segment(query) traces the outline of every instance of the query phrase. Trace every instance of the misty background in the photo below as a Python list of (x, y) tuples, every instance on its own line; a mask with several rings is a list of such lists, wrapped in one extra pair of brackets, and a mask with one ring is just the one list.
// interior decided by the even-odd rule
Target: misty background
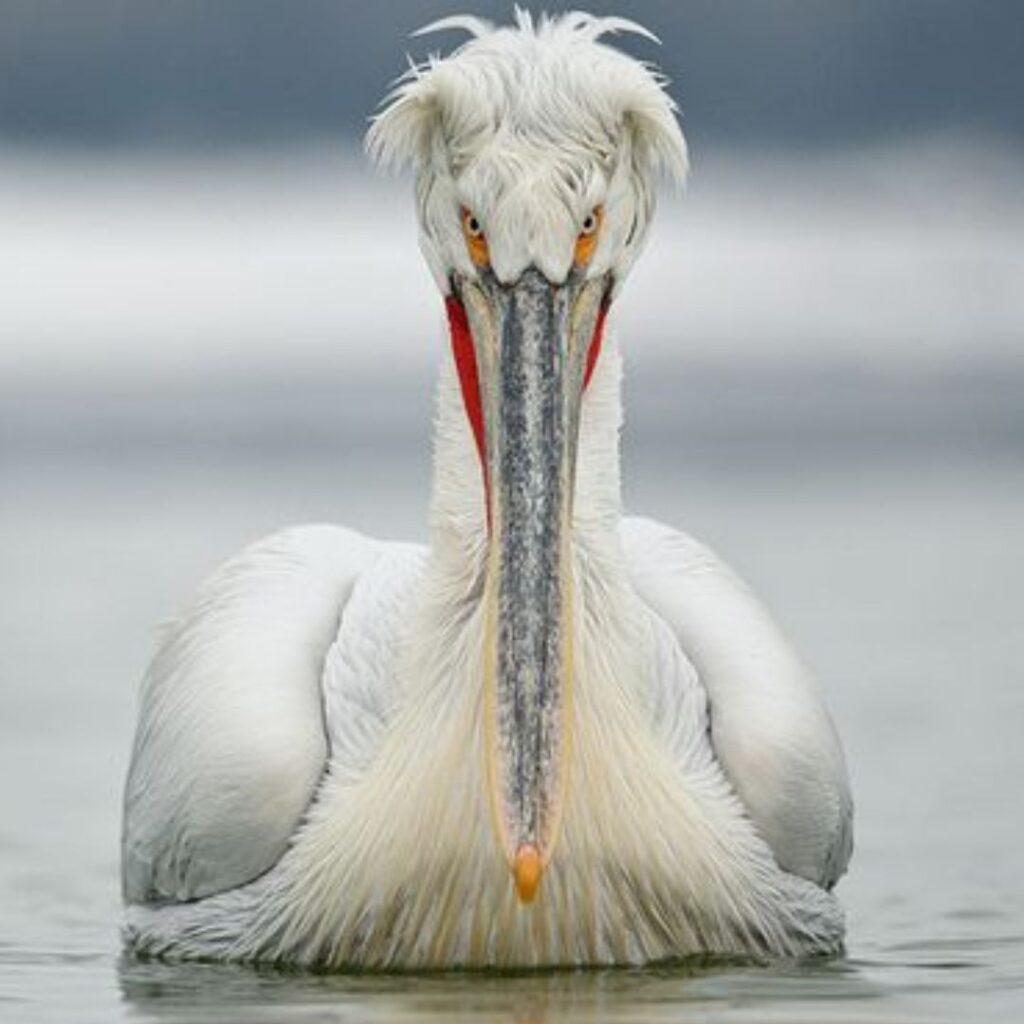
[[(1024, 543), (1024, 9), (999, 0), (760, 0), (615, 0), (579, 6), (637, 19), (663, 42), (618, 35), (608, 41), (662, 67), (680, 106), (694, 166), (685, 196), (664, 193), (649, 243), (613, 312), (625, 359), (625, 505), (689, 529), (718, 548), (758, 589), (817, 673), (846, 743), (858, 806), (857, 853), (839, 894), (850, 911), (851, 974), (838, 998), (878, 997), (876, 1008), (966, 1014), (940, 970), (956, 961), (958, 983), (992, 995), (992, 1020), (1018, 1017), (1023, 895), (1015, 854), (1024, 842), (1019, 804)], [(375, 175), (359, 150), (368, 119), (406, 63), (459, 44), (459, 32), (410, 38), (426, 22), (462, 10), (507, 22), (511, 4), (300, 0), (0, 0), (0, 828), (0, 998), (17, 1002), (22, 1020), (114, 1017), (124, 1001), (144, 1017), (164, 990), (150, 975), (116, 966), (118, 800), (134, 721), (134, 694), (157, 633), (208, 570), (248, 541), (291, 522), (334, 520), (383, 537), (425, 537), (433, 376), (445, 352), (440, 301), (417, 249), (411, 181)]]
[[(326, 0), (192, 0), (6, 0), (0, 7), (0, 379), (8, 389), (111, 384), (128, 376), (231, 382), (236, 374), (311, 376), (322, 385), (325, 366), (360, 372), (388, 361), (389, 373), (418, 371), (436, 358), (437, 303), (415, 250), (409, 182), (382, 182), (366, 167), (358, 149), (368, 118), (406, 63), (460, 42), (457, 31), (410, 39), (413, 30), (453, 9), (448, 3), (345, 4)], [(621, 322), (639, 366), (657, 359), (692, 362), (701, 372), (769, 369), (789, 363), (851, 373), (912, 366), (970, 389), (1016, 373), (1024, 314), (1020, 236), (1024, 20), (1016, 3), (939, 0), (866, 0), (853, 4), (615, 1), (590, 7), (635, 18), (656, 31), (664, 45), (623, 34), (614, 43), (664, 69), (681, 109), (695, 164), (686, 201), (666, 200), (652, 244), (621, 304)], [(500, 22), (512, 12), (509, 4), (481, 3), (473, 11)]]
[[(457, 31), (410, 39), (410, 32), (453, 9), (446, 3), (355, 4), (258, 0), (4, 0), (0, 15), (0, 428), (14, 459), (93, 445), (143, 445), (166, 437), (263, 449), (297, 433), (303, 445), (415, 440), (429, 412), (430, 377), (439, 354), (439, 304), (416, 249), (409, 181), (381, 181), (360, 156), (360, 141), (369, 116), (407, 62), (459, 43)], [(1022, 47), (1024, 19), (1015, 3), (938, 0), (868, 0), (852, 4), (621, 1), (590, 6), (637, 19), (661, 36), (663, 46), (623, 34), (614, 43), (663, 68), (682, 110), (694, 166), (686, 198), (667, 196), (647, 253), (617, 308), (631, 376), (643, 398), (628, 405), (632, 416), (692, 438), (827, 431), (847, 443), (881, 434), (896, 442), (1017, 445), (1024, 313)], [(473, 11), (498, 22), (511, 14), (510, 4), (481, 3)], [(776, 406), (810, 422), (780, 426)], [(386, 386), (365, 383), (386, 369)]]

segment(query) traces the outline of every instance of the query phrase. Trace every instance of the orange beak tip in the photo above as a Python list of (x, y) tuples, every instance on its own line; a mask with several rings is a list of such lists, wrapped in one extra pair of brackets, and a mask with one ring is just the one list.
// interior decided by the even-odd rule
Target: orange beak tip
[(542, 872), (542, 866), (539, 852), (533, 844), (527, 843), (519, 847), (513, 860), (512, 869), (517, 894), (521, 903), (526, 904), (531, 903), (535, 897), (539, 885)]

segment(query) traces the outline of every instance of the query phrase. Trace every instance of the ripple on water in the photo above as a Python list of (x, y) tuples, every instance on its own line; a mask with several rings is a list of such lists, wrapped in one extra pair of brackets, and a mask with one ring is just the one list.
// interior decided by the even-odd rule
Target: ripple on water
[(730, 964), (683, 964), (647, 970), (562, 971), (518, 974), (481, 973), (445, 975), (360, 975), (351, 977), (217, 965), (180, 965), (124, 960), (118, 965), (122, 996), (132, 1008), (154, 1018), (175, 1017), (194, 1011), (215, 1015), (227, 1007), (257, 1019), (298, 1020), (313, 1012), (362, 1021), (534, 1021), (583, 1020), (655, 1022), (679, 1020), (683, 1009), (715, 1013), (716, 1018), (743, 1020), (745, 1007), (776, 1008), (790, 1020), (820, 1020), (823, 1003), (848, 1005), (876, 1000), (885, 994), (855, 963), (843, 960), (755, 967)]

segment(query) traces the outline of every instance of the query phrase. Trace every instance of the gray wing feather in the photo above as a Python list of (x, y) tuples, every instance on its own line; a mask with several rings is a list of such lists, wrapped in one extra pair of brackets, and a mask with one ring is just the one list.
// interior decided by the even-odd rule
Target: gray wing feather
[[(853, 844), (853, 807), (841, 743), (814, 682), (775, 623), (741, 580), (710, 550), (687, 535), (650, 520), (624, 519), (622, 538), (634, 588), (640, 598), (668, 625), (708, 696), (711, 745), (734, 788), (783, 869), (830, 889), (845, 871)], [(661, 676), (660, 684), (678, 688), (679, 671)]]
[(191, 900), (235, 888), (259, 876), (277, 862), (309, 803), (324, 767), (327, 750), (320, 684), (326, 654), (337, 633), (342, 612), (358, 576), (375, 557), (377, 545), (355, 533), (328, 525), (288, 529), (252, 545), (214, 572), (200, 587), (192, 603), (166, 632), (142, 684), (137, 730), (125, 792), (122, 843), (122, 884), (127, 903)]

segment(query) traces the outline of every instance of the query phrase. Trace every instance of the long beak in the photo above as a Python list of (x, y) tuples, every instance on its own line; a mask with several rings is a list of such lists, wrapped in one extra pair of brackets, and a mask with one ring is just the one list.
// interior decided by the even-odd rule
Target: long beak
[(511, 285), (501, 285), (491, 273), (461, 284), (461, 292), (478, 368), (490, 537), (485, 595), (485, 698), (487, 774), (496, 831), (522, 901), (531, 902), (557, 840), (566, 784), (567, 753), (570, 745), (573, 656), (571, 525), (580, 406), (591, 348), (599, 339), (606, 284), (575, 273), (562, 285), (553, 285), (533, 267)]

